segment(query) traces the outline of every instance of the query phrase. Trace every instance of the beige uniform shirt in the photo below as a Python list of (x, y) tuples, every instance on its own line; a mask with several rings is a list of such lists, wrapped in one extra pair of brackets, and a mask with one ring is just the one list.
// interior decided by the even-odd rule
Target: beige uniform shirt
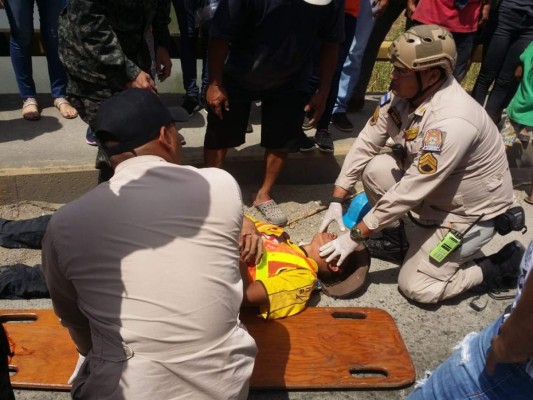
[(43, 242), (43, 268), (55, 310), (82, 353), (88, 352), (88, 357), (73, 386), (73, 399), (121, 400), (216, 399), (246, 399), (256, 351), (255, 342), (237, 318), (244, 292), (238, 265), (238, 240), (243, 217), (240, 191), (233, 177), (220, 169), (199, 169), (171, 164), (158, 157), (141, 155), (121, 163), (112, 179), (58, 210), (52, 218)]
[(352, 146), (345, 160), (336, 184), (347, 190), (353, 186), (370, 160), (380, 152), (389, 137), (396, 143), (403, 145), (406, 150), (406, 157), (403, 163), (405, 173), (402, 179), (383, 196), (363, 219), (369, 229), (378, 230), (397, 220), (408, 211), (415, 209), (422, 219), (435, 221), (464, 222), (474, 221), (480, 214), (485, 214), (481, 220), (488, 220), (506, 211), (513, 203), (512, 181), (503, 144), (497, 128), (485, 112), (460, 86), (453, 77), (449, 77), (438, 91), (410, 114), (408, 102), (389, 93), (384, 96), (375, 112)]

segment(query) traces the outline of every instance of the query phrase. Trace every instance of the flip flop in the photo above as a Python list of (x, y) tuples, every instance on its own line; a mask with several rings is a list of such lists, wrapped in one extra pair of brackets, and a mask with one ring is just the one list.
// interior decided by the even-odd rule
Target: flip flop
[[(67, 99), (61, 97), (54, 99), (54, 105), (65, 119), (73, 119), (77, 117), (78, 116), (78, 112), (76, 110)], [(75, 111), (73, 112), (75, 113), (69, 113), (68, 107), (69, 108)]]
[(38, 120), (42, 117), (41, 116), (38, 104), (36, 99), (31, 97), (23, 100), (22, 113), (23, 118), (29, 121), (34, 121)]
[(266, 217), (268, 221), (275, 225), (282, 226), (286, 225), (288, 221), (287, 217), (285, 215), (281, 209), (273, 199), (271, 199), (264, 202), (258, 204), (254, 204), (254, 207), (259, 211)]
[(526, 196), (523, 200), (525, 201), (523, 202), (529, 203), (527, 204), (533, 205), (533, 201), (529, 200)]

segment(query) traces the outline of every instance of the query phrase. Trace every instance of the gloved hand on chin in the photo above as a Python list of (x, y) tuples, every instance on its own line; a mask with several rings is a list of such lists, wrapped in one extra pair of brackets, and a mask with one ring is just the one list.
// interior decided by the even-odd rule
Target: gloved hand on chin
[(350, 232), (347, 232), (336, 239), (324, 245), (319, 249), (320, 253), (319, 252), (320, 257), (326, 257), (326, 262), (330, 262), (338, 257), (337, 266), (339, 266), (343, 263), (347, 256), (355, 251), (359, 251), (365, 248), (363, 242), (357, 241), (353, 241), (350, 236)]

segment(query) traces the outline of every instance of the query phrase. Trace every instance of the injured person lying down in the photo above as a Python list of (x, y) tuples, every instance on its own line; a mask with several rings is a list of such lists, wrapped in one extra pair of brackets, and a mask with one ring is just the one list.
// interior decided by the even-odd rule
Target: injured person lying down
[(241, 273), (244, 284), (244, 305), (259, 306), (261, 316), (266, 319), (282, 318), (299, 313), (305, 309), (313, 291), (318, 287), (327, 295), (336, 298), (344, 298), (353, 296), (361, 289), (365, 282), (370, 263), (370, 258), (366, 248), (351, 255), (340, 266), (336, 266), (336, 259), (328, 263), (319, 254), (319, 248), (335, 239), (338, 235), (331, 233), (316, 233), (309, 244), (297, 245), (291, 241), (288, 233), (281, 227), (247, 218), (243, 220), (244, 228), (253, 222), (262, 239), (263, 245), (262, 259), (246, 263), (241, 261)]
[[(244, 296), (243, 305), (249, 307), (259, 307), (259, 314), (266, 319), (281, 318), (297, 314), (305, 309), (314, 290), (319, 289), (328, 296), (335, 298), (345, 298), (352, 297), (362, 290), (365, 283), (370, 264), (370, 257), (366, 249), (354, 253), (339, 266), (333, 261), (328, 263), (319, 254), (319, 248), (337, 237), (335, 233), (316, 233), (309, 243), (298, 245), (292, 242), (288, 233), (281, 227), (245, 217), (241, 235), (241, 271), (244, 287)], [(47, 215), (31, 219), (21, 220), (10, 220), (0, 219), (0, 246), (8, 248), (26, 248), (39, 249), (51, 215)]]

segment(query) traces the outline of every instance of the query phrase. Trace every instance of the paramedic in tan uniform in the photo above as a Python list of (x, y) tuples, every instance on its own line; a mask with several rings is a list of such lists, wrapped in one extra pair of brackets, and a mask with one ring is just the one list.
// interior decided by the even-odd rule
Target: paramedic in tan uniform
[[(493, 219), (508, 210), (513, 203), (512, 181), (503, 144), (497, 129), (483, 109), (465, 92), (451, 75), (456, 61), (456, 49), (451, 33), (436, 25), (421, 25), (410, 29), (393, 42), (389, 50), (389, 57), (394, 66), (391, 76), (391, 92), (387, 93), (349, 151), (335, 185), (331, 202), (319, 230), (324, 231), (333, 220), (344, 230), (341, 203), (360, 177), (373, 208), (352, 230), (321, 248), (321, 256), (326, 256), (328, 260), (339, 257), (339, 261), (365, 243), (374, 257), (397, 261), (402, 264), (399, 276), (399, 289), (410, 299), (424, 303), (434, 303), (457, 295), (475, 286), (493, 287), (504, 278), (516, 278), (523, 247), (517, 242), (511, 242), (492, 256), (479, 258), (478, 250), (492, 239), (495, 233)], [(429, 253), (452, 229), (463, 233), (471, 226), (458, 249), (440, 262), (430, 259)], [(416, 225), (409, 248), (404, 255), (402, 244), (407, 244), (400, 218), (412, 210), (418, 214), (417, 219), (424, 227)], [(393, 152), (380, 153), (389, 138), (394, 142)], [(370, 236), (380, 231), (382, 238), (367, 240)]]

